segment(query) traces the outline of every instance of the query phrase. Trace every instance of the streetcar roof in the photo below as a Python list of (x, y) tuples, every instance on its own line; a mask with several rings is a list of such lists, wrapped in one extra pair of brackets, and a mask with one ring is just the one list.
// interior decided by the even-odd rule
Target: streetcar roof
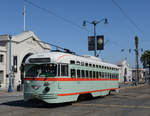
[(80, 62), (84, 62), (85, 63), (99, 65), (111, 67), (115, 68), (119, 68), (117, 65), (105, 62), (104, 62), (100, 59), (96, 57), (92, 56), (86, 56), (88, 55), (84, 56), (80, 56), (72, 54), (61, 52), (46, 52), (44, 53), (39, 53), (31, 55), (26, 61), (25, 63), (27, 64), (31, 63), (29, 61), (29, 59), (36, 58), (50, 58), (51, 62), (56, 63), (65, 63), (70, 64), (70, 61)]

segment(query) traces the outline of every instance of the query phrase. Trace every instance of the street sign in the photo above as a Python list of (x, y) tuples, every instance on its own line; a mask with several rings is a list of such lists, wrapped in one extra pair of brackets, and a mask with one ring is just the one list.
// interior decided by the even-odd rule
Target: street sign
[(90, 51), (94, 51), (95, 49), (95, 40), (94, 36), (88, 36), (88, 50)]
[(103, 50), (104, 48), (104, 36), (103, 35), (99, 35), (98, 37), (97, 35), (97, 50)]

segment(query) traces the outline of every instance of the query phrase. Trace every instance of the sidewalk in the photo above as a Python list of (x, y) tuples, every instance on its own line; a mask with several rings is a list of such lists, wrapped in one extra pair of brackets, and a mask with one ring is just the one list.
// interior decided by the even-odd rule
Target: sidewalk
[(23, 96), (23, 91), (19, 91), (13, 90), (13, 92), (8, 92), (8, 89), (0, 88), (0, 96)]
[(126, 89), (133, 88), (137, 88), (141, 87), (146, 86), (149, 84), (147, 83), (135, 85), (131, 84), (133, 83), (128, 83), (126, 84), (122, 84), (120, 85), (120, 89)]

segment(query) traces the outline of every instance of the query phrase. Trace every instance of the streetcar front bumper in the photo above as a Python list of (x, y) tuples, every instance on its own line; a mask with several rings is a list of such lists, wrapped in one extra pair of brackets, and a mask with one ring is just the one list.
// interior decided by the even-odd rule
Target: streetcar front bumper
[(47, 101), (48, 98), (49, 100), (52, 99), (57, 99), (57, 94), (45, 94), (31, 93), (24, 93), (24, 101), (27, 101), (35, 99), (39, 99), (43, 101)]

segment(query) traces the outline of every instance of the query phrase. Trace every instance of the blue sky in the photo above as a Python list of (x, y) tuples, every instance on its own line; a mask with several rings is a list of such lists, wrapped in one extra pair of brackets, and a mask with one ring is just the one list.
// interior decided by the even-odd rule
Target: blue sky
[[(150, 44), (150, 35), (149, 31), (150, 23), (150, 17), (149, 13), (150, 9), (150, 0), (115, 0), (119, 5), (138, 27), (142, 32), (142, 33), (137, 29), (111, 0), (28, 0), (33, 3), (38, 5), (43, 8), (45, 8), (53, 12), (57, 15), (63, 17), (77, 25), (82, 27), (83, 20), (91, 21), (95, 20), (100, 20), (107, 17), (109, 24), (106, 25), (102, 22), (98, 24), (96, 29), (98, 35), (104, 35), (105, 41), (109, 40), (104, 49), (100, 54), (100, 57), (106, 61), (110, 62), (115, 63), (123, 59), (127, 58), (129, 64), (133, 67), (135, 66), (135, 52), (132, 50), (136, 48), (135, 47), (134, 37), (137, 36), (139, 37), (139, 47), (145, 50), (150, 49), (149, 42)], [(93, 35), (93, 25), (87, 23), (86, 29), (90, 30), (88, 32), (84, 29), (80, 28), (61, 19), (53, 15), (33, 6), (32, 4), (26, 3), (26, 30), (31, 30), (43, 41), (58, 45), (62, 47), (68, 48), (73, 51), (74, 51), (78, 54), (83, 55), (88, 54), (93, 55), (94, 53), (88, 51), (88, 42), (87, 40), (88, 36)], [(1, 0), (0, 7), (0, 15), (1, 13), (0, 24), (1, 28), (0, 30), (0, 34), (10, 34), (15, 35), (23, 32), (23, 10), (24, 0)], [(125, 49), (125, 51), (121, 53), (121, 49)], [(129, 55), (129, 49), (132, 49), (131, 53)]]

